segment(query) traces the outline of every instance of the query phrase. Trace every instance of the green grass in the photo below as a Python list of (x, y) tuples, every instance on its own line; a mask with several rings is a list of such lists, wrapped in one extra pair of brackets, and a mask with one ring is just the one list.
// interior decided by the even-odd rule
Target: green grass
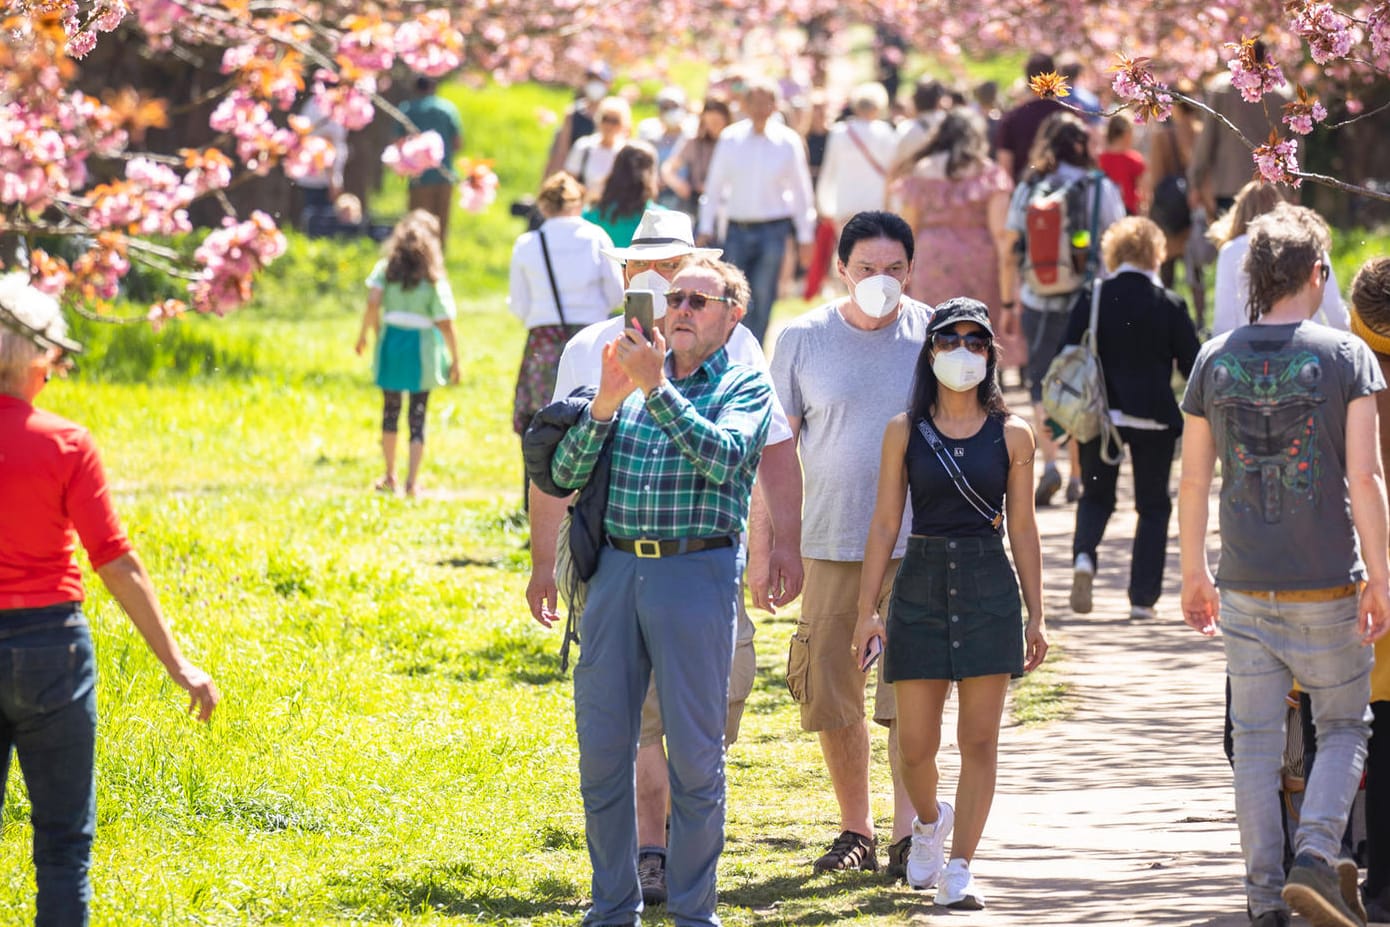
[(1039, 668), (1016, 682), (1012, 690), (1012, 717), (1016, 723), (1024, 725), (1042, 724), (1064, 720), (1071, 716), (1076, 706), (1071, 696), (1071, 684), (1065, 679), (1066, 657), (1063, 649), (1054, 643), (1050, 646), (1046, 661)]

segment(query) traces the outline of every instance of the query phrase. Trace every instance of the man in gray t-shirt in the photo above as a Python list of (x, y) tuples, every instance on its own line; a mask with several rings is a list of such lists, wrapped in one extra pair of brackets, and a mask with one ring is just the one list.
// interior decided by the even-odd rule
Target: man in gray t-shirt
[[(1250, 224), (1250, 304), (1258, 321), (1212, 340), (1199, 353), (1182, 405), (1185, 419), (1179, 512), (1185, 622), (1212, 637), (1220, 621), (1227, 660), (1234, 753), (1235, 803), (1246, 869), (1246, 894), (1253, 925), (1287, 927), (1291, 908), (1316, 923), (1361, 925), (1354, 861), (1339, 859), (1341, 838), (1366, 756), (1371, 642), (1390, 629), (1390, 563), (1387, 559), (1387, 514), (1374, 393), (1387, 387), (1373, 354), (1361, 339), (1309, 321), (1321, 302), (1329, 271), (1327, 226), (1312, 210), (1283, 204)], [(1283, 865), (1284, 834), (1277, 786), (1284, 745), (1285, 697), (1295, 681), (1310, 695), (1317, 736), (1317, 759), (1308, 775), (1293, 845), (1296, 858), (1286, 880)], [(1221, 461), (1220, 566), (1214, 579), (1205, 555), (1209, 492), (1216, 460)]]
[[(838, 245), (838, 272), (851, 291), (850, 298), (807, 313), (789, 324), (778, 339), (771, 365), (772, 377), (799, 448), (805, 478), (801, 543), (805, 577), (802, 613), (788, 653), (788, 686), (800, 706), (802, 729), (817, 732), (840, 809), (841, 833), (827, 853), (815, 861), (816, 870), (878, 868), (869, 793), (869, 739), (865, 713), (865, 676), (851, 650), (864, 548), (875, 505), (882, 440), (889, 418), (907, 409), (916, 362), (927, 336), (930, 307), (900, 296), (903, 282), (910, 279), (914, 241), (910, 227), (893, 213), (873, 211), (856, 214), (845, 226)], [(894, 872), (910, 846), (912, 807), (897, 781), (892, 687), (879, 682), (874, 719), (889, 726), (895, 786), (894, 845), (889, 855)], [(902, 558), (910, 517), (905, 517), (894, 557)], [(889, 571), (881, 596), (884, 610), (894, 570)]]

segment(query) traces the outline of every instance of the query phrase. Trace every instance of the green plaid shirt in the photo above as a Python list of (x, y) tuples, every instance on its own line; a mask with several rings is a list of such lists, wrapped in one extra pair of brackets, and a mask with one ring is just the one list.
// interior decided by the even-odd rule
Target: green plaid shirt
[(607, 436), (613, 431), (612, 465), (604, 528), (610, 536), (627, 539), (668, 539), (738, 534), (745, 526), (751, 490), (770, 421), (773, 388), (767, 376), (754, 368), (730, 364), (722, 347), (687, 378), (668, 381), (646, 398), (638, 390), (629, 396), (610, 422), (597, 422), (586, 412), (560, 443), (552, 460), (552, 475), (557, 485), (578, 489), (586, 483)]

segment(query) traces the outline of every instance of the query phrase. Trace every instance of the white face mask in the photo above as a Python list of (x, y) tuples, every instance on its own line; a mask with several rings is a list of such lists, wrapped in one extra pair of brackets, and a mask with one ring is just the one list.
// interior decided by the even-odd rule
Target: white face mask
[(854, 288), (854, 302), (865, 314), (875, 319), (883, 318), (896, 309), (902, 294), (902, 283), (895, 278), (885, 275), (869, 276), (858, 282)]
[(649, 290), (654, 292), (653, 319), (660, 319), (666, 314), (667, 308), (665, 295), (670, 289), (670, 283), (655, 270), (647, 270), (633, 276), (626, 288), (633, 290)]
[(606, 83), (598, 80), (589, 80), (584, 87), (584, 93), (587, 99), (595, 103), (601, 101), (607, 94), (608, 88)]
[(963, 392), (972, 389), (982, 382), (986, 376), (987, 364), (985, 355), (973, 353), (963, 346), (947, 352), (939, 352), (933, 357), (932, 368), (938, 381), (944, 386), (954, 391)]
[(661, 114), (661, 120), (667, 127), (672, 129), (679, 128), (682, 124), (685, 118), (686, 114), (684, 110), (679, 108), (665, 110)]

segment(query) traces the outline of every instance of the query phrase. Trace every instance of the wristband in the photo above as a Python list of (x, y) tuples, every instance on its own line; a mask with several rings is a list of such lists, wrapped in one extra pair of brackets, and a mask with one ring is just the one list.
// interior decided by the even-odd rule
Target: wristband
[(1000, 305), (1002, 309), (1007, 310), (1012, 310), (1016, 308), (1017, 304), (1015, 300), (1009, 300), (1007, 301), (1002, 301)]

